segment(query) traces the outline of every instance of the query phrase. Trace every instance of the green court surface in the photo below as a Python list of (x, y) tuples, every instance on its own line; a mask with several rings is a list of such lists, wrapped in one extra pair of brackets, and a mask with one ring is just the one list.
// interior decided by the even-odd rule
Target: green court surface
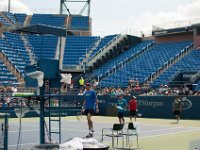
[[(176, 120), (174, 119), (156, 119), (138, 118), (137, 121), (140, 125), (139, 144), (141, 149), (146, 150), (188, 150), (190, 141), (196, 140), (200, 139), (200, 120), (180, 120), (179, 124), (175, 124)], [(74, 137), (70, 133), (71, 130), (74, 130), (81, 137), (87, 133), (87, 121), (85, 116), (83, 116), (82, 120), (78, 121), (75, 116), (69, 116), (65, 117), (62, 117), (62, 121), (63, 133), (67, 134), (70, 137)], [(96, 130), (96, 134), (95, 138), (99, 140), (101, 139), (101, 130), (106, 127), (111, 128), (114, 123), (118, 123), (118, 117), (113, 117), (93, 116), (94, 126)], [(39, 118), (22, 118), (22, 124), (27, 125), (35, 123), (39, 125)], [(10, 117), (9, 122), (11, 125), (16, 125), (19, 120), (18, 118), (12, 119)], [(109, 140), (103, 141), (107, 144), (111, 145), (111, 138), (107, 139)], [(136, 142), (134, 139), (132, 148), (136, 148)], [(128, 124), (129, 118), (125, 118), (125, 119)], [(28, 135), (23, 134), (26, 140)], [(34, 132), (40, 132), (39, 131), (31, 131)], [(12, 145), (9, 147), (14, 148)], [(120, 147), (122, 145), (119, 143)], [(13, 134), (12, 132), (9, 134)], [(48, 118), (45, 119), (48, 120)]]
[[(190, 141), (200, 139), (200, 121), (198, 120), (180, 120), (179, 124), (175, 124), (175, 119), (152, 119), (142, 118), (138, 118), (138, 122), (143, 125), (147, 125), (154, 126), (155, 124), (155, 130), (157, 126), (170, 127), (176, 127), (180, 128), (185, 127), (193, 127), (197, 129), (195, 130), (184, 131), (184, 129), (181, 131), (174, 131), (173, 133), (169, 133), (167, 132), (160, 135), (148, 136), (140, 137), (139, 141), (141, 149), (148, 150), (188, 150)], [(118, 118), (116, 117), (93, 117), (94, 122), (108, 122), (113, 123), (118, 122)], [(74, 117), (69, 117), (65, 119), (74, 119)], [(128, 123), (129, 119), (130, 118), (126, 118), (125, 119)], [(111, 145), (111, 142), (108, 142), (109, 145)]]

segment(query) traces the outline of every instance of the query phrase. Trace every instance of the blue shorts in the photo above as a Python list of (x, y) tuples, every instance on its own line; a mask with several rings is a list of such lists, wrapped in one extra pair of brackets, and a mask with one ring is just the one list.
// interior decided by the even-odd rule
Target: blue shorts
[(174, 111), (173, 113), (176, 117), (176, 115), (180, 116), (180, 111)]
[(125, 114), (124, 112), (118, 112), (118, 118), (123, 118)]
[(94, 109), (90, 108), (89, 109), (85, 109), (84, 113), (87, 117), (88, 114), (93, 115), (95, 113)]

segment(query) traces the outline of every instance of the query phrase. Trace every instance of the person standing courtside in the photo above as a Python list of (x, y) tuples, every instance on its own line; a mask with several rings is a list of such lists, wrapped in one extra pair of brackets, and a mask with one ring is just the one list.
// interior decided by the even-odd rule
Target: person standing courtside
[(84, 80), (82, 76), (79, 80), (80, 90), (82, 90), (83, 92)]
[(136, 122), (137, 109), (138, 110), (137, 104), (137, 100), (135, 96), (133, 96), (131, 100), (129, 101), (129, 105), (130, 119), (131, 123), (132, 121), (132, 117), (134, 117)]
[(180, 96), (177, 96), (174, 101), (173, 104), (173, 110), (172, 108), (173, 113), (177, 120), (177, 124), (179, 122), (180, 118), (180, 113), (182, 110), (182, 103), (179, 97)]
[(117, 97), (119, 98), (117, 102), (117, 106), (118, 114), (119, 122), (120, 124), (124, 124), (125, 123), (124, 114), (125, 116), (125, 111), (127, 107), (127, 102), (124, 98), (123, 100), (123, 95), (121, 94)]
[(88, 124), (89, 134), (85, 137), (88, 138), (93, 137), (94, 130), (93, 127), (92, 115), (96, 112), (97, 114), (99, 111), (98, 106), (98, 102), (96, 92), (93, 90), (91, 90), (91, 86), (90, 83), (86, 83), (86, 91), (84, 93), (84, 99), (83, 106), (81, 112), (82, 110), (82, 114), (84, 112), (87, 117)]

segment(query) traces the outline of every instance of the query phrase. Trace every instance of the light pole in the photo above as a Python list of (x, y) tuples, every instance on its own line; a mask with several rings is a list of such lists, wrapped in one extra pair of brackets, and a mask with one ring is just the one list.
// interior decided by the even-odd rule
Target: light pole
[(8, 11), (10, 14), (10, 8), (11, 0), (8, 0)]

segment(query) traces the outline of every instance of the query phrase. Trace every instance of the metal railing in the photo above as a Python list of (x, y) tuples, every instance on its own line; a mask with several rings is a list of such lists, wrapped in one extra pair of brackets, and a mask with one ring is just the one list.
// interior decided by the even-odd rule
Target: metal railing
[(113, 47), (117, 45), (120, 41), (124, 39), (127, 35), (119, 35), (117, 36), (112, 40), (108, 43), (102, 48), (94, 55), (93, 59), (90, 60), (90, 62), (88, 62), (87, 66), (92, 66), (92, 64), (96, 62), (96, 60), (103, 58), (101, 57), (104, 56), (106, 52), (109, 52), (107, 51), (113, 48)]

